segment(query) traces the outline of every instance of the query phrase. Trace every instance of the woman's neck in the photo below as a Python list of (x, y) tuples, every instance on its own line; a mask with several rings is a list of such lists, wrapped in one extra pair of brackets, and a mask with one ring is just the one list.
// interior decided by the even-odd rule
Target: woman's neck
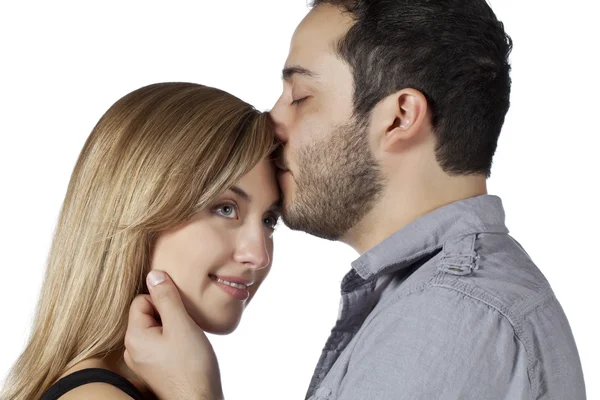
[(123, 358), (123, 350), (118, 350), (110, 353), (104, 357), (95, 357), (87, 359), (76, 364), (64, 373), (59, 379), (78, 371), (90, 368), (99, 368), (109, 370), (122, 376), (135, 386), (143, 395), (145, 399), (154, 399), (156, 398), (151, 391), (136, 375), (126, 364)]

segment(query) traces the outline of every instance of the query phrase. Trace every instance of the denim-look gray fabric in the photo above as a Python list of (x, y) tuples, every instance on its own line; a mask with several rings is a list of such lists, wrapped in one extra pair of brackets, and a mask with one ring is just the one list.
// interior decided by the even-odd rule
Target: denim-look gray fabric
[(320, 358), (306, 398), (311, 400), (464, 399), (562, 399), (577, 400), (586, 398), (582, 369), (576, 345), (567, 319), (547, 280), (516, 241), (508, 235), (501, 201), (498, 197), (485, 195), (450, 204), (421, 217), (358, 258), (342, 282), (342, 298), (339, 317)]

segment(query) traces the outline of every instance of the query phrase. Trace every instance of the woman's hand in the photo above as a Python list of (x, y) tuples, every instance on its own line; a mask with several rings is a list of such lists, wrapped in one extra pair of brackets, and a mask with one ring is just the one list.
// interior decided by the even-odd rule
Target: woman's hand
[[(218, 363), (213, 349), (207, 337), (187, 313), (176, 286), (167, 274), (161, 271), (151, 271), (147, 279), (150, 295), (137, 295), (130, 308), (129, 321), (125, 341), (124, 359), (129, 368), (161, 399), (166, 400), (184, 399), (197, 400), (215, 400), (223, 398)], [(155, 316), (158, 311), (159, 319)]]

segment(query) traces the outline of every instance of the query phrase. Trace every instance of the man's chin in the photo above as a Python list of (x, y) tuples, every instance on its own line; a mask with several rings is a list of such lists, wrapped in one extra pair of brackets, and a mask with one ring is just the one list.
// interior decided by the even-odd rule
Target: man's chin
[(282, 222), (291, 230), (304, 232), (313, 236), (328, 240), (335, 241), (339, 240), (341, 236), (340, 232), (335, 231), (329, 227), (322, 225), (312, 223), (293, 210), (293, 206), (288, 205), (284, 205), (282, 213)]

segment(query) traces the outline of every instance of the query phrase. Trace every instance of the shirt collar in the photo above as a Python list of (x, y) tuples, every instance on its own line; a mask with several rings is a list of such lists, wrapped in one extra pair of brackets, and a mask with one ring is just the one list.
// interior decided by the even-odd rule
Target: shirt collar
[(384, 273), (410, 266), (417, 260), (441, 248), (448, 239), (476, 233), (508, 233), (505, 223), (505, 215), (501, 199), (497, 196), (487, 195), (482, 195), (445, 205), (420, 217), (395, 233), (373, 248), (362, 255), (351, 264), (355, 273), (350, 273), (344, 280), (347, 285), (355, 286), (357, 282), (349, 282), (359, 277), (363, 280), (370, 280)]

